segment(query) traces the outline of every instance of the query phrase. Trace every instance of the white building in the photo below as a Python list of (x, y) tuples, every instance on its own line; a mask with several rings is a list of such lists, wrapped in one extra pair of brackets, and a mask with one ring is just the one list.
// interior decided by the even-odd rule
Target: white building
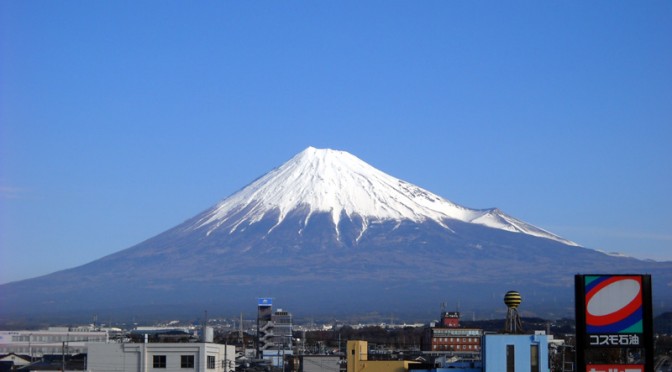
[(46, 330), (16, 331), (0, 331), (0, 354), (8, 354), (12, 353), (28, 355), (34, 357), (40, 357), (46, 354), (61, 354), (63, 353), (72, 355), (87, 352), (86, 347), (86, 342), (99, 342), (104, 343), (108, 341), (108, 333), (105, 331), (93, 331), (85, 328), (51, 327)]
[(87, 370), (91, 372), (109, 371), (140, 372), (160, 371), (165, 372), (186, 372), (190, 370), (209, 372), (229, 372), (235, 369), (235, 346), (207, 343), (92, 343), (88, 345)]

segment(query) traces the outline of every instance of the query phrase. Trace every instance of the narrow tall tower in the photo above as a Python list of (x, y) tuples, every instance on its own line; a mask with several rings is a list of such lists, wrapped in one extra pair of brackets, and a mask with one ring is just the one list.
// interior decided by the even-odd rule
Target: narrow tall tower
[(258, 301), (257, 328), (257, 336), (256, 334), (257, 342), (257, 358), (261, 359), (263, 356), (263, 351), (269, 347), (269, 342), (272, 335), (272, 298), (259, 298)]
[(505, 328), (505, 333), (517, 334), (523, 332), (521, 320), (517, 310), (522, 301), (522, 297), (519, 292), (515, 291), (508, 291), (504, 297), (504, 302), (508, 307)]

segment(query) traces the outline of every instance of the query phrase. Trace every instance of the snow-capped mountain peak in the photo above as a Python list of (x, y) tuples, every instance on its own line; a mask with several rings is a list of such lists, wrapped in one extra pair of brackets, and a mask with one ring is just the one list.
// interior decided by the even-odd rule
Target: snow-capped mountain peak
[(497, 209), (476, 210), (463, 207), (421, 188), (382, 172), (351, 154), (341, 151), (308, 147), (281, 166), (269, 172), (221, 202), (202, 216), (192, 228), (207, 228), (208, 234), (221, 227), (227, 227), (232, 234), (241, 224), (253, 224), (268, 216), (277, 216), (276, 224), (270, 231), (281, 223), (290, 212), (298, 210), (306, 211), (304, 226), (308, 224), (313, 213), (329, 213), (337, 235), (340, 220), (345, 216), (352, 220), (356, 215), (361, 218), (361, 236), (371, 222), (408, 220), (416, 222), (434, 221), (449, 230), (450, 220), (457, 220), (514, 232), (518, 232), (555, 240), (570, 245), (577, 244), (506, 215)]

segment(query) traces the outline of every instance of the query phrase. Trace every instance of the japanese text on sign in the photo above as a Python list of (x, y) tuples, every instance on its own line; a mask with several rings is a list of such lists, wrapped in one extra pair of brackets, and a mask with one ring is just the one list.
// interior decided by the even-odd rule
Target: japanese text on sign
[(635, 334), (622, 335), (616, 334), (610, 335), (590, 335), (590, 346), (640, 346), (640, 337)]

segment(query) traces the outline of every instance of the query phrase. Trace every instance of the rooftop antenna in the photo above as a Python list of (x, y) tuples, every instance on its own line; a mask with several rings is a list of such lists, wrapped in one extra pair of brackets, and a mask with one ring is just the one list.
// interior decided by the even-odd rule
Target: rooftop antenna
[(508, 308), (507, 313), (505, 328), (505, 333), (517, 334), (523, 332), (522, 323), (519, 315), (517, 309), (522, 301), (522, 297), (519, 292), (511, 290), (506, 293), (504, 297), (504, 302)]
[(207, 332), (208, 316), (208, 312), (206, 309), (204, 312), (204, 318), (202, 326), (202, 333), (200, 342), (208, 342), (207, 339)]
[(239, 338), (240, 344), (244, 346), (245, 345), (244, 341), (243, 326), (243, 314), (241, 311), (240, 315), (239, 334)]

